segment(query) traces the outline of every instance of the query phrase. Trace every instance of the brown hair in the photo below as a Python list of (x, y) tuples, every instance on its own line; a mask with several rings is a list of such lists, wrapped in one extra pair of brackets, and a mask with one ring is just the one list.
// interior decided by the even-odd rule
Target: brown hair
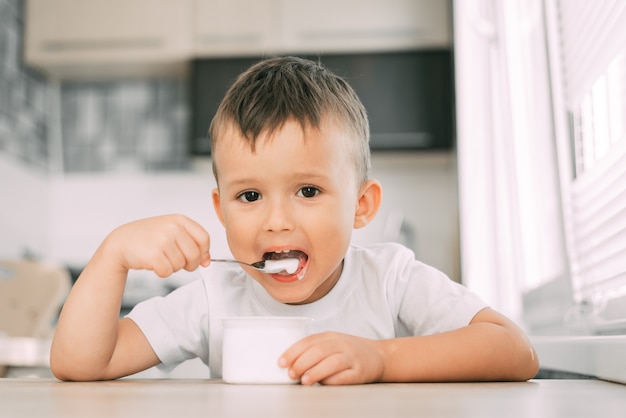
[[(212, 121), (209, 132), (212, 149), (214, 150), (222, 129), (230, 124), (238, 128), (253, 150), (258, 136), (263, 132), (273, 133), (289, 119), (299, 122), (303, 128), (308, 127), (319, 128), (324, 117), (331, 117), (345, 127), (352, 138), (352, 147), (358, 179), (366, 181), (370, 166), (369, 135), (369, 125), (366, 111), (356, 93), (346, 81), (326, 68), (320, 63), (296, 57), (278, 57), (260, 61), (241, 74), (227, 92)], [(217, 172), (215, 158), (213, 158), (213, 171), (217, 180)]]

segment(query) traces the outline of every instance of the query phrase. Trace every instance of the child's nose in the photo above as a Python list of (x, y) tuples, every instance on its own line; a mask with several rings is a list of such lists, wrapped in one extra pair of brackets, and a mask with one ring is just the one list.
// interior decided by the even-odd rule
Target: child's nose
[(268, 202), (265, 219), (265, 230), (270, 231), (284, 231), (293, 229), (294, 224), (293, 219), (293, 209), (290, 205), (288, 199), (280, 199), (272, 202)]

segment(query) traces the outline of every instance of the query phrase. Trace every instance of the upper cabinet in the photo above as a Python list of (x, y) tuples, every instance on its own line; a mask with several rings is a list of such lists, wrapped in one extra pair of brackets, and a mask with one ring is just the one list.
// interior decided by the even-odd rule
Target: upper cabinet
[(191, 17), (190, 0), (27, 0), (25, 12), (25, 62), (51, 76), (59, 78), (89, 78), (153, 74), (174, 74), (182, 72), (191, 52), (191, 35), (189, 30)]
[(194, 21), (193, 34), (194, 56), (209, 56), (256, 55), (270, 52), (276, 52), (280, 39), (280, 1), (274, 0), (194, 0)]
[(451, 44), (451, 19), (448, 0), (318, 0), (314, 1), (302, 0), (282, 0), (282, 49), (288, 52), (298, 51), (313, 53), (390, 50), (424, 48), (449, 48)]
[(270, 55), (284, 53), (319, 53), (375, 51), (426, 48), (448, 48), (451, 44), (450, 8), (449, 0), (154, 0), (26, 0), (25, 29), (25, 62), (53, 77), (64, 79), (95, 79), (119, 76), (184, 74), (188, 61), (197, 57)]
[(425, 48), (449, 48), (451, 44), (451, 20), (449, 0), (257, 0), (194, 0), (194, 56), (201, 57), (243, 55), (263, 55), (285, 53), (310, 53), (357, 52)]

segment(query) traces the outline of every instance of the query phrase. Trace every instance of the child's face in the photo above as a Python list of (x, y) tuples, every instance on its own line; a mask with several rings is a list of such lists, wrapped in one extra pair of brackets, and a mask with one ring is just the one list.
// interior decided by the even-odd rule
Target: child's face
[(351, 238), (360, 187), (356, 179), (356, 172), (345, 131), (325, 122), (319, 130), (309, 128), (303, 131), (300, 124), (289, 120), (271, 136), (260, 134), (253, 152), (238, 130), (229, 128), (224, 131), (217, 145), (216, 157), (219, 190), (213, 191), (213, 200), (216, 211), (225, 228), (229, 246), (235, 259), (247, 262), (262, 260), (275, 251), (294, 251), (291, 255), (300, 256), (301, 260), (297, 272), (292, 275), (267, 274), (245, 267), (246, 271), (265, 288), (272, 297), (283, 303), (309, 303), (319, 299), (329, 292), (338, 280), (342, 270), (342, 261)]

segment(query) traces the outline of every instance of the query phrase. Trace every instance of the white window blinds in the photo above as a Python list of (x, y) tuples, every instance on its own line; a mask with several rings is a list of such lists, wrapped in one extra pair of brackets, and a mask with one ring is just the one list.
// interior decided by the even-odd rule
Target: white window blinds
[(575, 300), (593, 308), (583, 311), (593, 313), (593, 318), (587, 318), (596, 328), (609, 327), (626, 323), (626, 306), (623, 298), (626, 293), (626, 1), (593, 1), (561, 0), (557, 2), (558, 9), (562, 78), (569, 122), (573, 164), (572, 177), (563, 184), (566, 190), (565, 215), (568, 244), (570, 249), (572, 280)]

